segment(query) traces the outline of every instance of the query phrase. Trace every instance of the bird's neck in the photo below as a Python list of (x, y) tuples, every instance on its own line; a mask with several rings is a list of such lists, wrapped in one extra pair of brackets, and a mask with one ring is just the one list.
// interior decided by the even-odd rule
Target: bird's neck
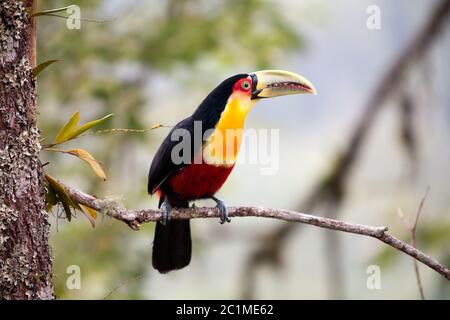
[(214, 165), (231, 166), (235, 163), (241, 145), (243, 132), (244, 123), (248, 113), (255, 104), (255, 100), (251, 100), (248, 96), (240, 94), (232, 94), (228, 100), (226, 105), (213, 132), (204, 145), (203, 152), (203, 158), (206, 163)]

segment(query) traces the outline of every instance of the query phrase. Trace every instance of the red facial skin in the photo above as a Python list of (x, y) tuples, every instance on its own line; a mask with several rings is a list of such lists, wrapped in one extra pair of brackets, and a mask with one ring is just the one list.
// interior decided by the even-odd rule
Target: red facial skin
[[(247, 77), (239, 80), (234, 84), (233, 89), (233, 93), (242, 93), (246, 95), (251, 96), (252, 82), (252, 81), (251, 77)], [(248, 87), (243, 87), (244, 82), (248, 83)]]

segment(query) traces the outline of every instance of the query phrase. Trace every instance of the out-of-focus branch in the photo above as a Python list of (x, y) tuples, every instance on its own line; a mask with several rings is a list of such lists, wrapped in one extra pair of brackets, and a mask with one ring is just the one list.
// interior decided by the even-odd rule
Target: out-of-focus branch
[[(450, 13), (450, 0), (442, 0), (431, 13), (425, 24), (380, 80), (368, 100), (363, 113), (350, 137), (348, 146), (342, 153), (332, 171), (325, 176), (298, 207), (306, 211), (311, 211), (324, 204), (329, 216), (335, 217), (345, 195), (345, 187), (354, 166), (361, 152), (363, 144), (380, 111), (390, 97), (397, 93), (408, 70), (418, 61), (422, 59), (441, 32)], [(252, 292), (255, 270), (259, 265), (266, 263), (279, 263), (281, 250), (285, 242), (296, 228), (296, 224), (285, 224), (263, 236), (265, 241), (259, 241), (260, 245), (251, 254), (244, 273), (244, 280), (243, 297), (249, 299), (253, 298)], [(326, 242), (336, 246), (335, 239)], [(329, 268), (335, 270), (336, 266)], [(327, 263), (332, 265), (332, 260)]]
[[(322, 228), (372, 237), (377, 239), (425, 264), (449, 280), (450, 280), (450, 270), (436, 260), (408, 244), (387, 233), (388, 227), (380, 227), (368, 226), (331, 219), (297, 212), (288, 210), (266, 208), (247, 206), (229, 207), (228, 212), (231, 217), (261, 217), (277, 219), (291, 222), (295, 222), (312, 225)], [(155, 221), (159, 221), (162, 217), (161, 211), (157, 209), (150, 209), (133, 211), (125, 208), (116, 201), (105, 199), (99, 199), (74, 188), (64, 185), (64, 187), (70, 196), (79, 203), (90, 207), (98, 211), (103, 214), (124, 222), (135, 230), (139, 229), (140, 224)], [(205, 207), (193, 209), (175, 209), (171, 212), (170, 219), (176, 219), (210, 218), (219, 217), (219, 211), (215, 208), (210, 208)]]

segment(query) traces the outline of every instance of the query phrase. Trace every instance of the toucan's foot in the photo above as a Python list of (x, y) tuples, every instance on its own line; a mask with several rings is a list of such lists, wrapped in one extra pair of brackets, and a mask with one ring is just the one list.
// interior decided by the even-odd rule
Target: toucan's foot
[(172, 207), (166, 198), (162, 204), (161, 205), (162, 215), (161, 224), (165, 226), (167, 223), (169, 219), (169, 215), (172, 210)]
[(226, 222), (231, 222), (231, 220), (228, 216), (228, 211), (226, 206), (224, 202), (221, 200), (215, 197), (211, 197), (211, 199), (215, 201), (217, 205), (215, 206), (219, 209), (220, 215), (220, 224), (224, 224)]

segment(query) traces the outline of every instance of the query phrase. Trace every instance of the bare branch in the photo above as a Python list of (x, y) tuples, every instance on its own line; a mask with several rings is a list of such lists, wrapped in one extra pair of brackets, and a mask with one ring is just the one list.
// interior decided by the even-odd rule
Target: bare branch
[[(401, 219), (404, 223), (406, 227), (411, 233), (411, 243), (414, 248), (417, 248), (417, 244), (416, 231), (420, 215), (422, 211), (427, 197), (430, 189), (429, 185), (420, 203), (415, 217), (414, 224), (410, 224), (405, 217), (401, 209), (400, 208), (398, 212)], [(415, 274), (418, 287), (421, 299), (425, 301), (425, 296), (419, 269), (419, 266), (416, 259), (413, 260)]]
[[(362, 235), (375, 238), (408, 255), (428, 266), (450, 281), (450, 270), (439, 262), (408, 244), (387, 233), (388, 228), (383, 226), (377, 227), (345, 222), (333, 219), (320, 217), (288, 210), (264, 208), (250, 206), (228, 207), (230, 217), (261, 217), (277, 219), (291, 222), (295, 222), (312, 225), (322, 228), (330, 229), (338, 231)], [(159, 221), (162, 217), (161, 211), (157, 209), (136, 210), (136, 211), (126, 209), (116, 201), (105, 199), (98, 199), (74, 188), (65, 185), (61, 183), (72, 198), (81, 204), (88, 206), (98, 211), (103, 214), (124, 222), (134, 230), (139, 230), (140, 224), (155, 221)], [(204, 207), (193, 210), (189, 209), (174, 209), (171, 213), (170, 219), (216, 218), (219, 218), (219, 211), (215, 208), (210, 208)]]
[(429, 193), (430, 187), (428, 186), (426, 190), (425, 194), (422, 199), (420, 203), (416, 214), (414, 223), (412, 226), (411, 231), (413, 235), (413, 241), (415, 241), (415, 238), (416, 230), (420, 216), (421, 213), (423, 209), (424, 205)]

